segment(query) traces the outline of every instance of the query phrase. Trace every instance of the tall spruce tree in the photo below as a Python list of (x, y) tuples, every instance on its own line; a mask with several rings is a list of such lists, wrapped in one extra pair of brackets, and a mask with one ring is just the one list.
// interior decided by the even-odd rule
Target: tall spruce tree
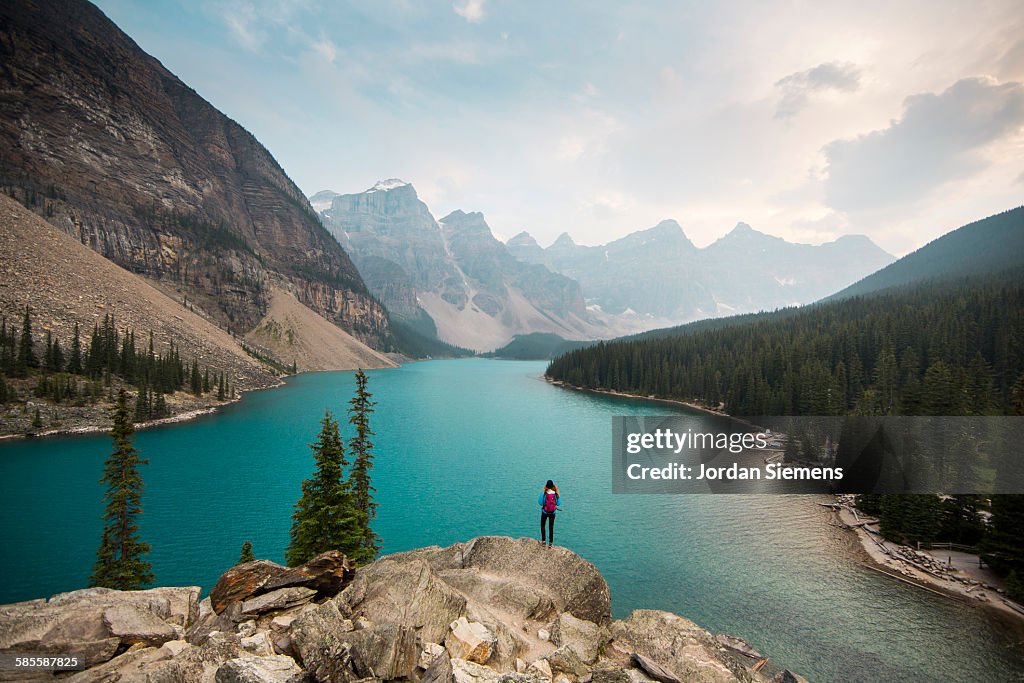
[(337, 421), (327, 409), (321, 423), (321, 430), (317, 441), (311, 444), (316, 465), (314, 475), (302, 483), (302, 495), (295, 507), (290, 541), (285, 557), (289, 566), (298, 566), (326, 550), (338, 549), (353, 558), (361, 547), (364, 536), (359, 524), (359, 516), (354, 504), (352, 493), (343, 475), (347, 463)]
[(78, 322), (74, 326), (73, 337), (67, 371), (73, 374), (82, 374), (83, 369), (81, 345)]
[(372, 485), (370, 472), (373, 465), (373, 444), (370, 438), (374, 435), (369, 423), (369, 417), (376, 403), (371, 400), (372, 395), (367, 389), (367, 377), (361, 368), (356, 373), (356, 394), (349, 402), (349, 422), (356, 430), (348, 443), (352, 459), (352, 466), (349, 478), (349, 486), (353, 495), (355, 507), (358, 512), (361, 540), (358, 550), (352, 555), (357, 563), (366, 563), (374, 560), (380, 550), (379, 537), (371, 528), (371, 523), (375, 516), (377, 505), (373, 500), (374, 489)]
[(113, 425), (110, 433), (114, 444), (114, 452), (106, 459), (104, 475), (100, 481), (108, 486), (104, 499), (106, 506), (103, 518), (105, 523), (90, 585), (126, 590), (136, 590), (154, 581), (150, 563), (143, 558), (152, 547), (140, 539), (137, 524), (138, 516), (142, 513), (141, 498), (144, 483), (137, 467), (147, 463), (132, 445), (134, 431), (126, 391), (122, 388), (119, 392), (113, 415)]
[(26, 305), (24, 312), (21, 334), (17, 354), (15, 368), (15, 375), (21, 377), (27, 376), (28, 370), (30, 368), (38, 367), (38, 360), (34, 353), (31, 326), (30, 308)]

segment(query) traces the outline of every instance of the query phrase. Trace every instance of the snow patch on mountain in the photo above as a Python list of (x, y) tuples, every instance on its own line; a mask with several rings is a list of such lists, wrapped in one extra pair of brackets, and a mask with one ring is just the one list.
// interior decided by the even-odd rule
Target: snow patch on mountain
[(396, 178), (393, 178), (385, 180), (381, 180), (374, 184), (374, 186), (365, 191), (368, 193), (380, 191), (388, 191), (409, 185), (409, 183)]

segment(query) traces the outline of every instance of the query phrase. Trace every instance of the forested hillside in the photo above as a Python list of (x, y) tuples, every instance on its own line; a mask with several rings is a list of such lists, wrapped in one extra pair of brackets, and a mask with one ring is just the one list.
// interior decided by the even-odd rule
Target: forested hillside
[(566, 354), (550, 363), (547, 376), (578, 386), (705, 402), (710, 405), (724, 404), (726, 412), (739, 415), (839, 415), (844, 413), (927, 415), (1003, 414), (1021, 410), (1024, 388), (1024, 268), (994, 276), (896, 288), (880, 294), (817, 305), (786, 316), (768, 315), (732, 325), (659, 338), (605, 343)]
[(866, 294), (888, 288), (928, 279), (945, 278), (997, 272), (1019, 266), (1024, 254), (1024, 207), (1018, 207), (963, 226), (948, 233), (827, 299), (832, 300)]

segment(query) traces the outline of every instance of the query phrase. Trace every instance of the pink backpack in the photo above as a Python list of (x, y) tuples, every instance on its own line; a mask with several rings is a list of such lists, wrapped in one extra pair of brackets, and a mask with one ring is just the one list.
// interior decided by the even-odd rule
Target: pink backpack
[(557, 497), (555, 493), (549, 492), (545, 492), (545, 501), (542, 509), (546, 513), (554, 513), (557, 508)]

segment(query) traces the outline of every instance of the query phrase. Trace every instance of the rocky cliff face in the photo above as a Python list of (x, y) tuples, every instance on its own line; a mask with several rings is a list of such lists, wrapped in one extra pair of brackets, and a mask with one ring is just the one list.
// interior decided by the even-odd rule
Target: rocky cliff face
[(395, 315), (420, 330), (454, 344), (483, 351), (500, 347), (518, 334), (549, 331), (573, 339), (612, 336), (611, 331), (601, 326), (586, 310), (578, 283), (537, 263), (524, 263), (513, 257), (506, 246), (494, 238), (482, 214), (457, 211), (437, 222), (410, 184), (394, 179), (380, 182), (363, 193), (341, 195), (324, 190), (311, 198), (329, 229), (352, 256), (371, 291)]
[(676, 324), (701, 318), (764, 310), (813, 302), (888, 264), (893, 258), (864, 236), (849, 236), (818, 246), (795, 244), (756, 231), (741, 223), (733, 231), (705, 249), (695, 248), (676, 221), (668, 221), (597, 247), (578, 245), (565, 232), (548, 249), (542, 249), (528, 233), (521, 233), (508, 242), (509, 252), (522, 261), (544, 264), (552, 270), (578, 280), (589, 305), (598, 307), (606, 314), (650, 321), (646, 326)]
[(125, 268), (181, 289), (226, 327), (239, 332), (252, 328), (266, 311), (268, 283), (277, 281), (313, 310), (365, 340), (381, 346), (389, 342), (389, 324), (384, 310), (371, 296), (345, 252), (320, 223), (310, 205), (266, 149), (246, 130), (217, 110), (145, 52), (86, 0), (13, 0), (0, 6), (0, 184), (7, 192), (77, 239)]
[(338, 552), (325, 553), (299, 568), (288, 569), (264, 560), (238, 565), (223, 575), (207, 599), (198, 602), (200, 588), (167, 588), (125, 593), (96, 588), (0, 607), (0, 651), (81, 652), (89, 668), (70, 677), (74, 681), (340, 682), (399, 681), (430, 683), (568, 683), (797, 682), (803, 679), (774, 665), (739, 638), (709, 633), (688, 620), (667, 612), (639, 609), (623, 620), (613, 621), (607, 584), (595, 567), (565, 548), (547, 548), (531, 539), (483, 537), (446, 548), (432, 547), (389, 556), (354, 571)]

